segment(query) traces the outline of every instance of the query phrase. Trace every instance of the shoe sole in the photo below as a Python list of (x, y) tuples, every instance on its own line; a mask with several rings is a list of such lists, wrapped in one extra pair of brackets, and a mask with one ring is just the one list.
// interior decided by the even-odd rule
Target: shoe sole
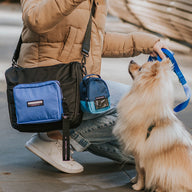
[(30, 145), (29, 147), (28, 141), (25, 146), (25, 148), (26, 148), (30, 151), (36, 155), (40, 158), (47, 162), (57, 169), (63, 172), (68, 173), (80, 173), (84, 170), (83, 169), (77, 170), (79, 171), (75, 170), (70, 170), (66, 168), (64, 168), (54, 161), (50, 160), (50, 157), (49, 157), (40, 151), (31, 144)]

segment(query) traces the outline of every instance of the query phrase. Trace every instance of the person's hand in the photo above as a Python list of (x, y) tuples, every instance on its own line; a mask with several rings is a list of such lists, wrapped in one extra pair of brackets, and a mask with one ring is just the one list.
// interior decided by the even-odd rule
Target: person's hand
[(153, 48), (153, 52), (150, 54), (152, 57), (156, 57), (157, 55), (157, 53), (160, 57), (162, 59), (166, 58), (165, 54), (163, 53), (161, 49), (163, 48), (168, 49), (168, 48), (167, 44), (163, 41), (160, 41), (156, 42)]

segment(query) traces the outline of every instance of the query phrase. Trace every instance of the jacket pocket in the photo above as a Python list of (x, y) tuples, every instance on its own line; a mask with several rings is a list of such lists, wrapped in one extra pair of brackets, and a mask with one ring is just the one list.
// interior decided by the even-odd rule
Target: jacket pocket
[(68, 59), (68, 58), (71, 52), (74, 45), (77, 34), (77, 29), (71, 26), (70, 29), (68, 37), (62, 48), (58, 58), (58, 60), (63, 61), (69, 60)]

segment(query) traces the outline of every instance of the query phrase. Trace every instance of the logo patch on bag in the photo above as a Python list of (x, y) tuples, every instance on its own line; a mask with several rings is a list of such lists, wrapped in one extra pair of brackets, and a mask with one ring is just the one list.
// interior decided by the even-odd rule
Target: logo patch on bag
[(101, 109), (109, 106), (108, 99), (103, 96), (101, 97), (97, 97), (95, 101), (94, 100), (95, 106), (96, 109)]
[(27, 107), (32, 107), (43, 106), (44, 105), (44, 101), (42, 100), (37, 100), (35, 101), (28, 101), (27, 103)]

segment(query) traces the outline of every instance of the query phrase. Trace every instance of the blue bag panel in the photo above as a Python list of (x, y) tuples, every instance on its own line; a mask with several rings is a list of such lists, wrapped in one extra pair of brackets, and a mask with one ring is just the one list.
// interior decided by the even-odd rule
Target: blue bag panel
[(81, 100), (80, 102), (81, 106), (81, 110), (84, 112), (90, 113), (90, 111), (88, 107), (87, 101)]
[(61, 120), (63, 112), (62, 103), (62, 93), (58, 81), (48, 81), (39, 83), (24, 84), (20, 84), (14, 87), (13, 92), (16, 110), (17, 122), (19, 124), (45, 123), (57, 121)]
[(80, 103), (81, 101), (81, 110), (84, 112), (95, 114), (97, 114), (105, 112), (109, 110), (110, 108), (110, 98), (111, 97), (107, 98), (106, 99), (108, 103), (109, 104), (105, 107), (101, 108), (100, 109), (96, 108), (95, 102), (93, 101), (85, 101), (81, 100)]
[(89, 82), (88, 93), (87, 92), (89, 101), (93, 101), (97, 98), (103, 97), (107, 98), (109, 97), (109, 93), (108, 88), (105, 82), (101, 79), (94, 79)]

